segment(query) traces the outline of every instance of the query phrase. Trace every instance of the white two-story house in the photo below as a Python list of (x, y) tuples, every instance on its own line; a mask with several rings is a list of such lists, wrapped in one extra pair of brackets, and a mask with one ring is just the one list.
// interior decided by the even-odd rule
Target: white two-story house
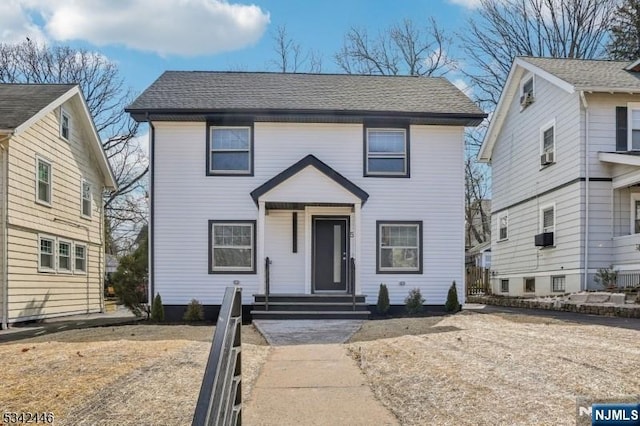
[(450, 283), (456, 281), (462, 302), (464, 257), (463, 154), (463, 127), (477, 125), (486, 116), (461, 92), (444, 78), (395, 77), (344, 75), (221, 72), (165, 72), (127, 110), (136, 120), (148, 122), (151, 128), (151, 185), (150, 294), (161, 294), (168, 317), (180, 317), (192, 297), (204, 304), (207, 315), (216, 315), (226, 286), (242, 286), (244, 305), (265, 309), (265, 293), (269, 293), (269, 308), (274, 314), (288, 309), (290, 316), (305, 318), (304, 309), (327, 311), (324, 316), (351, 317), (360, 313), (336, 312), (375, 303), (381, 282), (388, 286), (392, 305), (402, 305), (411, 288), (419, 288), (428, 305), (444, 305)]
[(78, 85), (36, 84), (0, 84), (0, 309), (3, 328), (13, 323), (76, 314), (103, 311), (104, 231), (103, 191), (116, 189), (116, 183), (83, 96)]
[(619, 284), (628, 285), (640, 283), (640, 76), (638, 63), (608, 61), (519, 57), (515, 59), (479, 154), (480, 160), (492, 165), (492, 285), (495, 293), (509, 295), (548, 295), (600, 288), (593, 280), (598, 269), (612, 266), (619, 271)]

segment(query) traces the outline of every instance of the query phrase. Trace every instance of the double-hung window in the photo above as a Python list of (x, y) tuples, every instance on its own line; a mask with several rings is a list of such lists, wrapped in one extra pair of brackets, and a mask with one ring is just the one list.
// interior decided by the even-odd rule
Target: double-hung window
[(222, 221), (210, 220), (209, 225), (210, 244), (209, 253), (209, 273), (255, 273), (255, 221)]
[(540, 130), (540, 166), (543, 167), (555, 163), (556, 159), (555, 158), (556, 150), (555, 148), (556, 132), (555, 119), (545, 125)]
[(636, 234), (640, 233), (640, 193), (631, 193), (631, 204), (630, 208), (631, 214), (631, 234)]
[(75, 243), (74, 260), (75, 273), (86, 273), (86, 259), (87, 255), (86, 250), (86, 246), (81, 244)]
[(498, 241), (508, 240), (508, 212), (502, 212), (497, 215), (498, 229)]
[(552, 276), (551, 281), (552, 279), (552, 292), (565, 292), (566, 288), (566, 277), (564, 276)]
[(248, 126), (221, 127), (211, 126), (209, 130), (208, 174), (213, 175), (251, 175), (253, 171), (252, 146), (252, 127)]
[(628, 150), (640, 150), (640, 103), (628, 103), (628, 134), (627, 138), (628, 144)]
[(377, 221), (377, 273), (422, 273), (422, 221), (400, 221), (396, 222), (386, 221)]
[(520, 98), (521, 110), (523, 110), (533, 103), (534, 99), (534, 79), (533, 75), (529, 74), (522, 79), (520, 85)]
[(39, 255), (39, 271), (46, 271), (55, 272), (55, 238), (40, 236), (38, 241), (39, 247), (38, 253)]
[(36, 201), (47, 205), (51, 205), (52, 193), (52, 167), (51, 163), (41, 158), (37, 157), (36, 164)]
[(555, 205), (552, 205), (541, 208), (541, 232), (546, 233), (555, 232)]
[(60, 118), (60, 137), (68, 142), (70, 138), (71, 120), (70, 115), (63, 109), (61, 107)]
[(504, 293), (508, 293), (509, 291), (509, 279), (502, 279), (500, 280), (501, 288), (501, 292)]
[(366, 128), (365, 135), (365, 165), (364, 176), (372, 176), (409, 177), (409, 135), (408, 128)]
[(81, 185), (81, 215), (86, 218), (91, 218), (91, 207), (92, 201), (91, 186), (89, 182), (82, 178)]
[(58, 243), (58, 272), (62, 272), (71, 273), (72, 271), (71, 256), (72, 246), (71, 242), (59, 240)]

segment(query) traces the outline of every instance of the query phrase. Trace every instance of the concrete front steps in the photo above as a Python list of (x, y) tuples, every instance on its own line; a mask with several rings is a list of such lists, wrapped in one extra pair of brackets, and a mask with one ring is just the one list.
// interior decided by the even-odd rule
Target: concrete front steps
[(280, 319), (356, 319), (360, 320), (368, 319), (370, 313), (364, 295), (357, 295), (354, 311), (353, 295), (339, 294), (316, 294), (310, 295), (288, 294), (269, 294), (268, 311), (266, 308), (265, 295), (257, 293), (254, 297), (253, 309), (251, 315), (253, 320)]

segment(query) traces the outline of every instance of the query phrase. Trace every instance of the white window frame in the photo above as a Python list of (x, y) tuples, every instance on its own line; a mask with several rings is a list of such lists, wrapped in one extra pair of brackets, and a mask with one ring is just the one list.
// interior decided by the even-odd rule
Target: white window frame
[[(53, 166), (52, 162), (36, 154), (35, 177), (35, 202), (42, 205), (50, 207), (52, 206), (53, 184)], [(39, 168), (41, 162), (49, 166), (49, 172), (48, 195), (49, 202), (40, 199), (39, 186), (40, 181), (39, 176)]]
[[(252, 126), (209, 126), (209, 143), (207, 155), (209, 156), (208, 161), (208, 173), (211, 175), (251, 175), (253, 172), (252, 161), (253, 163), (253, 155), (252, 133), (253, 131)], [(248, 149), (213, 149), (214, 138), (213, 135), (215, 130), (224, 130), (226, 129), (240, 130), (242, 129), (246, 130), (248, 134)], [(236, 152), (240, 153), (245, 152), (248, 154), (248, 158), (247, 169), (241, 170), (215, 170), (213, 167), (213, 160), (212, 155), (216, 152)]]
[[(632, 119), (633, 115), (633, 111), (640, 111), (640, 102), (628, 102), (627, 105), (627, 151), (634, 151), (633, 146), (633, 121)], [(640, 150), (640, 148), (634, 150), (636, 151)]]
[[(539, 210), (539, 229), (540, 233), (549, 232), (554, 232), (554, 246), (555, 244), (556, 236), (555, 231), (556, 233), (557, 221), (557, 212), (555, 203), (552, 203), (541, 206)], [(545, 231), (544, 224), (544, 212), (551, 208), (553, 209), (553, 229)]]
[[(532, 87), (531, 94), (535, 102), (535, 81), (534, 74), (527, 72), (520, 81), (519, 89), (519, 93), (520, 95), (518, 99), (521, 99), (525, 94), (524, 90), (524, 86), (531, 80), (532, 84)], [(531, 105), (522, 106), (521, 104), (521, 111), (525, 109)]]
[[(503, 293), (509, 293), (509, 290), (510, 280), (507, 278), (503, 279), (500, 279), (500, 292)], [(507, 286), (506, 287), (506, 291), (504, 288), (504, 284), (506, 281)]]
[[(377, 258), (376, 267), (376, 273), (379, 274), (392, 273), (417, 274), (421, 274), (423, 265), (422, 260), (423, 253), (422, 246), (423, 246), (422, 239), (423, 226), (421, 221), (377, 221), (377, 234), (376, 238), (377, 242), (376, 253)], [(415, 267), (382, 267), (382, 248), (388, 248), (390, 247), (405, 249), (411, 249), (415, 248), (417, 252), (417, 263)], [(382, 230), (384, 226), (397, 227), (411, 227), (416, 229), (416, 247), (410, 246), (387, 246), (383, 247), (382, 242)]]
[[(497, 241), (499, 242), (508, 240), (509, 236), (509, 226), (508, 211), (505, 211), (497, 214), (497, 228), (498, 232), (497, 234), (498, 238)], [(506, 225), (505, 229), (506, 231), (506, 235), (503, 239), (501, 236), (501, 222), (504, 217), (506, 220)]]
[[(44, 234), (38, 234), (37, 243), (38, 268), (38, 272), (51, 273), (55, 273), (57, 264), (57, 238), (53, 236)], [(42, 253), (41, 248), (41, 240), (46, 240), (51, 241), (52, 253), (51, 252), (52, 260), (52, 267), (47, 267), (43, 266), (41, 260)]]
[[(73, 262), (73, 268), (74, 274), (80, 274), (84, 275), (87, 273), (87, 269), (88, 261), (87, 263), (88, 255), (87, 245), (82, 243), (77, 243), (77, 241), (74, 245), (73, 252), (73, 258), (72, 256)], [(78, 269), (76, 266), (76, 262), (78, 258), (76, 255), (76, 248), (77, 248), (81, 246), (84, 250), (84, 269)]]
[[(70, 142), (72, 125), (71, 116), (65, 109), (61, 107), (60, 110), (60, 126), (59, 130), (60, 138), (68, 142)], [(68, 119), (67, 120), (67, 133), (68, 133), (67, 137), (64, 136), (63, 127), (64, 122), (64, 118)]]
[[(551, 292), (554, 293), (565, 293), (566, 291), (566, 276), (564, 275), (559, 275), (557, 276), (552, 276), (551, 279)], [(563, 288), (558, 290), (555, 289), (555, 279), (563, 279)]]
[[(73, 258), (74, 250), (74, 245), (72, 241), (60, 238), (57, 238), (56, 245), (56, 254), (55, 258), (56, 270), (58, 273), (67, 274), (73, 274), (74, 266), (72, 262)], [(68, 257), (69, 263), (69, 269), (62, 269), (60, 266), (60, 244), (67, 244), (69, 247), (69, 253)]]
[(630, 193), (630, 235), (632, 235), (636, 234), (635, 229), (635, 215), (636, 211), (635, 210), (635, 203), (636, 201), (640, 201), (640, 193)]
[[(365, 132), (366, 136), (365, 147), (365, 176), (383, 177), (387, 176), (392, 177), (409, 177), (409, 160), (408, 137), (407, 129), (402, 127), (395, 128), (391, 127), (367, 127)], [(369, 150), (369, 134), (372, 132), (402, 132), (404, 136), (404, 149), (402, 153), (398, 152), (392, 153), (375, 153), (371, 154)], [(399, 172), (387, 172), (369, 171), (369, 161), (372, 157), (374, 159), (376, 158), (403, 159), (403, 171)]]
[[(535, 294), (536, 288), (536, 278), (532, 276), (530, 277), (524, 277), (523, 280), (523, 293), (528, 294)], [(527, 280), (533, 280), (533, 287), (534, 285), (533, 291), (527, 291), (527, 285), (526, 287)]]
[[(80, 211), (81, 217), (87, 219), (91, 219), (92, 215), (92, 206), (93, 202), (92, 185), (88, 180), (83, 178), (80, 185)], [(84, 201), (86, 200), (84, 197), (84, 189), (85, 183), (89, 188), (89, 199), (87, 200), (89, 203), (89, 210), (88, 214), (85, 214), (84, 209)]]
[[(246, 221), (240, 220), (236, 221), (216, 220), (209, 220), (209, 274), (223, 273), (232, 273), (256, 274), (256, 221)], [(214, 264), (215, 254), (215, 226), (250, 226), (251, 245), (247, 246), (223, 246), (228, 248), (247, 249), (251, 250), (251, 266), (217, 266)]]
[[(541, 156), (547, 152), (551, 151), (554, 158), (552, 164), (556, 163), (556, 149), (557, 131), (556, 122), (555, 118), (547, 123), (540, 127), (539, 136), (539, 155)], [(545, 151), (544, 146), (544, 133), (550, 129), (553, 129), (553, 146), (551, 150)], [(545, 165), (540, 164), (540, 168), (544, 168), (549, 166), (551, 164)]]

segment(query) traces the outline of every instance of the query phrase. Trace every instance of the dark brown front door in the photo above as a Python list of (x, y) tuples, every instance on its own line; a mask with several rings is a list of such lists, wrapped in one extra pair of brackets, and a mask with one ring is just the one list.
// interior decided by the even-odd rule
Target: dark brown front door
[(329, 291), (342, 292), (346, 292), (347, 288), (347, 248), (348, 217), (313, 217), (313, 286), (314, 292), (325, 292)]

